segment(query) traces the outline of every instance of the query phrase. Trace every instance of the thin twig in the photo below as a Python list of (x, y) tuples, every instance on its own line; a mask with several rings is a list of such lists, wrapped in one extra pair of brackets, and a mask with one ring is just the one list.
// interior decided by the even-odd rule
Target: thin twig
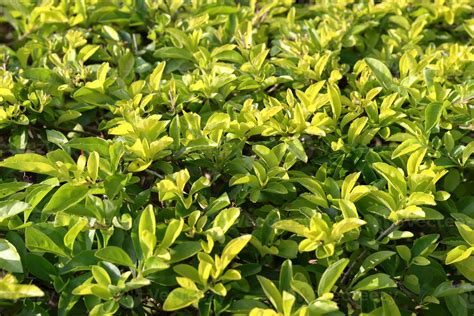
[[(341, 285), (345, 285), (346, 284), (351, 273), (351, 272), (360, 261), (366, 256), (368, 251), (366, 247), (359, 255), (351, 264), (347, 270), (345, 272), (341, 280)], [(398, 221), (393, 223), (392, 224), (392, 225), (385, 230), (381, 232), (381, 234), (377, 237), (376, 241), (378, 242), (385, 238), (386, 237), (391, 233), (396, 230), (401, 223), (403, 221)]]
[(155, 171), (150, 169), (145, 169), (144, 171), (149, 174), (154, 176), (160, 179), (164, 179), (163, 175), (162, 175)]

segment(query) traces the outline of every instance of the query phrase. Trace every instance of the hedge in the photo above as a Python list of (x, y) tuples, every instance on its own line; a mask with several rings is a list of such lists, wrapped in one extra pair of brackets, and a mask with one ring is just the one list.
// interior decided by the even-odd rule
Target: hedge
[(304, 1), (284, 0), (21, 0), (0, 2), (0, 314), (5, 315), (281, 315), (285, 316), (342, 315), (472, 315), (474, 311), (474, 79), (474, 4), (468, 0)]

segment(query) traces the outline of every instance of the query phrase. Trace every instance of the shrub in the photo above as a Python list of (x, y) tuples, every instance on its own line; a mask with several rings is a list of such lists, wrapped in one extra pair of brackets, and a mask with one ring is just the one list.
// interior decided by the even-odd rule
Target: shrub
[(472, 3), (468, 0), (425, 1), (366, 1), (90, 0), (2, 1), (0, 64), (0, 123), (2, 143), (0, 169), (0, 265), (2, 272), (0, 292), (2, 314), (31, 315), (191, 314), (282, 315), (415, 315), (468, 315), (474, 312), (474, 225), (473, 166), (474, 68)]

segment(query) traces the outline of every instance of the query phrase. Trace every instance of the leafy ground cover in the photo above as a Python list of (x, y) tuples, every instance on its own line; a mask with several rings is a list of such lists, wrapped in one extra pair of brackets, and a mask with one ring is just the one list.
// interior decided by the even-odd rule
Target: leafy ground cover
[(0, 45), (0, 309), (2, 315), (193, 315), (431, 315), (472, 315), (474, 308), (474, 217), (473, 136), (474, 98), (473, 5), (469, 0), (311, 1), (143, 0), (23, 0), (1, 2)]

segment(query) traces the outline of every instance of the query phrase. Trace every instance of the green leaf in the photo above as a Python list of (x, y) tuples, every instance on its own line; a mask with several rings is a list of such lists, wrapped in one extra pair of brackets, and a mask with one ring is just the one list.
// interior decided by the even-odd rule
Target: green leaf
[(31, 209), (25, 212), (25, 221), (27, 220), (29, 215), (35, 206), (36, 207), (43, 199), (55, 186), (59, 185), (57, 178), (52, 178), (37, 184), (33, 185), (26, 190), (25, 202), (31, 205)]
[(401, 314), (396, 302), (395, 301), (390, 295), (384, 292), (382, 292), (382, 304), (383, 316), (401, 316)]
[(457, 228), (459, 232), (462, 237), (469, 245), (474, 246), (474, 230), (467, 225), (460, 222), (455, 222)]
[(66, 136), (60, 132), (55, 130), (47, 130), (46, 133), (48, 142), (50, 142), (56, 144), (58, 147), (63, 148), (63, 145), (67, 143), (68, 140)]
[(156, 234), (155, 236), (156, 228), (156, 222), (154, 210), (152, 205), (148, 205), (143, 211), (140, 217), (139, 227), (138, 232), (140, 237), (139, 242), (140, 240), (140, 245), (144, 258), (146, 259), (152, 256), (154, 249), (156, 245)]
[(455, 263), (455, 266), (462, 275), (467, 279), (472, 282), (474, 282), (474, 257), (470, 257), (462, 261)]
[(175, 247), (171, 249), (170, 248), (171, 258), (170, 263), (174, 263), (179, 262), (191, 257), (197, 253), (201, 250), (201, 243), (196, 241), (184, 241)]
[(293, 280), (293, 271), (292, 264), (291, 260), (285, 260), (282, 265), (280, 271), (279, 286), (279, 290), (282, 291), (290, 291), (291, 289), (291, 284)]
[(438, 298), (453, 295), (459, 295), (463, 293), (474, 291), (474, 284), (468, 283), (462, 283), (460, 284), (454, 283), (450, 281), (445, 281), (437, 286), (431, 295)]
[(424, 123), (425, 133), (429, 133), (433, 127), (434, 127), (439, 123), (442, 113), (444, 109), (444, 103), (436, 102), (432, 102), (426, 106), (425, 111)]
[(201, 291), (196, 289), (182, 288), (177, 288), (170, 292), (165, 301), (163, 305), (163, 309), (168, 312), (177, 310), (182, 309), (192, 304), (196, 304), (204, 295)]
[(37, 154), (31, 153), (27, 153), (25, 154), (18, 154), (14, 156), (7, 158), (0, 163), (0, 167), (8, 168), (18, 170), (25, 172), (29, 172), (49, 175), (52, 176), (57, 176), (58, 174), (57, 169), (50, 160), (43, 156)]
[(81, 184), (77, 185), (72, 183), (66, 183), (59, 188), (53, 195), (49, 201), (43, 209), (43, 213), (54, 213), (62, 211), (82, 201), (86, 196), (90, 188), (85, 184)]
[(224, 233), (228, 231), (229, 229), (235, 222), (238, 218), (240, 214), (240, 210), (237, 208), (230, 208), (228, 209), (222, 210), (216, 217), (213, 223), (213, 228), (219, 227), (222, 231)]
[(126, 252), (122, 249), (118, 247), (114, 246), (109, 246), (104, 248), (103, 248), (96, 251), (95, 256), (100, 259), (106, 261), (116, 264), (121, 265), (127, 266), (131, 268), (134, 268), (135, 266), (132, 260)]
[(67, 257), (68, 256), (63, 248), (55, 243), (49, 236), (38, 229), (31, 227), (27, 227), (25, 230), (25, 241), (26, 247), (32, 251), (47, 252), (55, 254), (59, 256)]
[(402, 156), (413, 152), (423, 147), (418, 140), (413, 138), (409, 138), (404, 141), (392, 152), (391, 159), (395, 159)]
[(438, 234), (428, 234), (417, 239), (413, 244), (411, 251), (413, 255), (413, 257), (427, 255), (430, 249), (436, 242), (439, 239), (440, 235)]
[(310, 303), (314, 301), (316, 299), (314, 291), (312, 286), (306, 282), (297, 280), (293, 280), (291, 284), (292, 289), (296, 292), (302, 297), (303, 297), (306, 302), (306, 303)]
[(407, 184), (403, 172), (397, 168), (382, 162), (377, 162), (372, 164), (374, 168), (382, 177), (386, 179), (390, 186), (391, 186), (404, 196), (406, 196), (407, 192)]
[(309, 230), (303, 225), (293, 220), (281, 220), (274, 224), (272, 227), (276, 229), (288, 231), (296, 234), (300, 236), (305, 236), (308, 234)]
[(470, 157), (474, 152), (474, 141), (471, 141), (470, 143), (466, 145), (462, 153), (461, 162), (464, 167), (468, 161)]
[(392, 90), (393, 84), (393, 80), (392, 75), (388, 67), (382, 62), (376, 59), (372, 58), (365, 58), (364, 60), (369, 67), (379, 83), (387, 90)]
[(97, 284), (86, 284), (88, 283), (77, 286), (72, 292), (73, 295), (93, 295), (103, 300), (110, 300), (112, 299), (112, 295), (110, 290), (105, 286)]
[(110, 26), (106, 25), (103, 26), (103, 31), (104, 31), (106, 36), (115, 41), (120, 41), (120, 37), (118, 33), (115, 29)]
[(252, 147), (252, 149), (266, 164), (269, 168), (276, 167), (279, 165), (279, 160), (275, 154), (268, 148), (262, 145), (256, 145)]
[(332, 237), (336, 240), (340, 238), (346, 233), (357, 228), (358, 228), (363, 225), (367, 223), (366, 222), (360, 219), (356, 218), (346, 218), (333, 225), (332, 232)]
[(425, 148), (421, 148), (412, 153), (411, 154), (407, 162), (407, 174), (410, 176), (417, 174), (418, 172), (419, 167), (427, 151), (427, 149)]
[(0, 198), (3, 198), (26, 188), (30, 186), (32, 184), (25, 182), (7, 182), (3, 183), (0, 183)]
[(257, 278), (265, 294), (268, 298), (277, 311), (283, 311), (283, 300), (281, 295), (278, 289), (272, 281), (262, 276), (258, 275)]
[(407, 206), (412, 205), (436, 205), (436, 203), (434, 197), (431, 193), (415, 192), (409, 196)]
[(71, 121), (78, 118), (82, 115), (80, 112), (73, 110), (68, 110), (59, 116), (59, 117), (56, 122), (58, 126), (65, 122)]
[(117, 311), (119, 308), (119, 304), (115, 300), (111, 300), (109, 299), (104, 303), (98, 304), (93, 307), (90, 311), (90, 315), (98, 316), (101, 315), (114, 315)]
[(464, 295), (452, 295), (450, 296), (446, 296), (445, 295), (444, 300), (449, 311), (450, 311), (451, 315), (462, 316), (468, 316), (469, 314), (468, 310), (469, 306), (466, 300)]
[(97, 179), (99, 171), (99, 165), (100, 163), (99, 158), (100, 160), (99, 154), (95, 151), (94, 151), (90, 153), (90, 154), (87, 161), (87, 165), (88, 175), (94, 183)]
[(469, 258), (474, 250), (474, 247), (469, 247), (469, 248), (463, 245), (461, 245), (452, 249), (448, 252), (445, 260), (445, 264), (447, 264), (447, 265), (463, 261)]
[(20, 257), (16, 249), (9, 241), (0, 238), (0, 268), (9, 272), (16, 273), (22, 273), (23, 270)]
[(92, 274), (97, 283), (101, 285), (106, 286), (110, 285), (112, 281), (111, 280), (109, 275), (105, 269), (99, 266), (95, 265), (91, 267), (91, 270)]
[(322, 275), (318, 285), (318, 296), (321, 296), (326, 293), (330, 293), (335, 284), (350, 261), (349, 259), (344, 258), (337, 261), (332, 264), (326, 269)]
[(223, 209), (229, 205), (231, 203), (228, 195), (225, 191), (223, 194), (211, 202), (208, 207), (205, 213), (209, 216)]
[(328, 84), (328, 90), (329, 98), (333, 115), (335, 119), (338, 119), (341, 113), (342, 109), (341, 99), (340, 92), (337, 86), (332, 84)]
[(389, 275), (381, 273), (376, 273), (378, 274), (370, 275), (360, 281), (352, 288), (353, 290), (368, 291), (372, 291), (381, 289), (397, 287), (397, 284), (393, 281)]
[(406, 262), (410, 262), (412, 257), (412, 253), (409, 247), (405, 245), (397, 245), (396, 248), (397, 252), (402, 259)]
[(252, 237), (252, 235), (244, 235), (233, 239), (233, 240), (227, 243), (222, 252), (220, 268), (220, 271), (223, 271), (227, 266), (240, 252), (246, 245), (250, 240)]
[(84, 45), (86, 46), (82, 47), (78, 54), (77, 58), (82, 62), (84, 62), (86, 61), (95, 54), (100, 47), (99, 45)]
[(166, 62), (163, 61), (158, 64), (150, 75), (149, 82), (151, 90), (155, 92), (159, 91), (160, 88), (162, 75), (166, 65)]
[(283, 291), (282, 300), (283, 310), (283, 314), (286, 316), (290, 316), (291, 314), (292, 309), (296, 299), (294, 295), (286, 291)]
[(119, 76), (123, 78), (127, 77), (134, 69), (135, 59), (131, 51), (129, 51), (120, 57), (118, 64)]
[(305, 149), (301, 142), (296, 138), (288, 142), (288, 150), (292, 153), (300, 160), (306, 163), (308, 161), (308, 157), (305, 151)]
[(355, 143), (356, 139), (357, 140), (368, 121), (368, 117), (361, 117), (356, 119), (351, 123), (351, 124), (348, 131), (348, 142), (351, 144)]
[(154, 56), (158, 58), (177, 59), (181, 59), (191, 61), (193, 60), (193, 56), (190, 52), (183, 48), (171, 47), (164, 47), (155, 51)]
[(158, 259), (158, 257), (149, 257), (145, 262), (143, 274), (145, 276), (152, 273), (168, 269), (170, 265), (162, 260)]
[(430, 265), (431, 261), (430, 260), (426, 258), (421, 256), (416, 256), (418, 257), (414, 257), (411, 262), (413, 264), (421, 266), (425, 266)]
[[(345, 219), (356, 219), (358, 218), (358, 214), (357, 209), (355, 205), (352, 201), (345, 199), (340, 199), (339, 202), (339, 206)], [(341, 189), (344, 189), (344, 185), (343, 183), (343, 188)]]
[(13, 276), (7, 275), (0, 280), (0, 299), (15, 300), (25, 298), (36, 297), (40, 297), (44, 296), (44, 292), (41, 289), (34, 285), (29, 285), (17, 284)]
[[(200, 283), (201, 281), (202, 269), (200, 271), (192, 266), (185, 264), (178, 264), (173, 267), (173, 271), (177, 273), (180, 277), (181, 276), (185, 278), (180, 280), (180, 285), (187, 288), (194, 288), (197, 286), (193, 283)], [(200, 261), (200, 266), (202, 265), (201, 262), (204, 262), (205, 266), (208, 262), (204, 259)], [(210, 272), (209, 269), (208, 272)]]
[(168, 224), (165, 234), (162, 241), (158, 244), (158, 249), (165, 249), (171, 246), (181, 233), (182, 230), (184, 225), (184, 220), (181, 218), (180, 220), (174, 219)]
[(68, 147), (72, 148), (86, 151), (90, 153), (95, 151), (102, 157), (109, 157), (109, 145), (107, 141), (101, 138), (97, 137), (84, 137), (82, 138), (74, 138), (70, 140), (67, 144)]
[(69, 230), (64, 237), (64, 245), (70, 249), (72, 250), (76, 239), (79, 234), (88, 224), (88, 220), (85, 218), (80, 218)]
[(360, 267), (359, 270), (358, 275), (362, 275), (366, 273), (381, 263), (388, 259), (396, 253), (393, 251), (380, 251), (375, 253), (371, 254), (365, 258)]
[(11, 200), (0, 201), (0, 221), (4, 221), (4, 220), (21, 213), (29, 209), (30, 205), (27, 203), (10, 199)]

